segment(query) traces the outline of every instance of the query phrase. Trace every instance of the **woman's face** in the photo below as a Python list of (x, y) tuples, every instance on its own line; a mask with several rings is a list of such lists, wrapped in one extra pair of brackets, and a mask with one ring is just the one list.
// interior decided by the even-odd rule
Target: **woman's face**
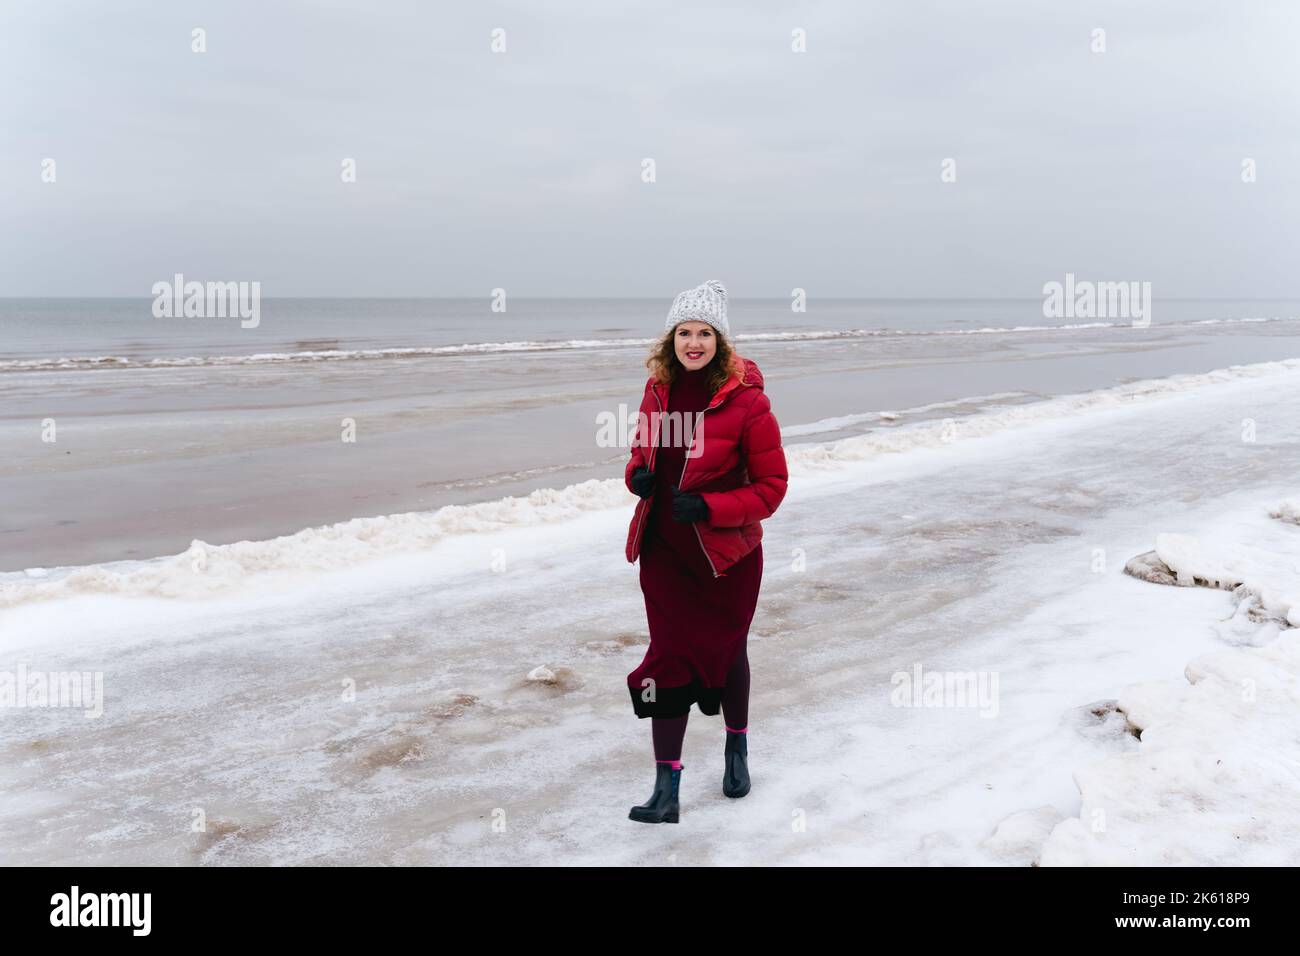
[(693, 320), (680, 323), (674, 329), (675, 354), (685, 368), (692, 371), (705, 367), (713, 358), (716, 353), (717, 341), (715, 331), (708, 323)]

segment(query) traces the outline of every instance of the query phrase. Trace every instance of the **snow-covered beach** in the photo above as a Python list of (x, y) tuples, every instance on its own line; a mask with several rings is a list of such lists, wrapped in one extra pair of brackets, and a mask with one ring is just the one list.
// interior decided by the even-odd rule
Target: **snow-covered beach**
[[(70, 708), (7, 708), (0, 713), (0, 862), (216, 864), (262, 863), (869, 864), (1300, 863), (1300, 748), (1290, 724), (1297, 698), (1300, 526), (1293, 523), (1300, 444), (1300, 359), (1147, 380), (939, 420), (898, 423), (826, 444), (787, 439), (791, 492), (766, 529), (767, 570), (749, 645), (753, 674), (749, 749), (754, 791), (741, 802), (720, 794), (722, 723), (694, 712), (687, 732), (679, 827), (636, 827), (625, 813), (646, 795), (648, 728), (631, 714), (622, 680), (644, 653), (644, 611), (634, 569), (621, 554), (633, 500), (618, 479), (598, 479), (513, 499), (351, 522), (267, 542), (194, 547), (176, 558), (0, 575), (0, 643), (9, 669), (103, 672), (103, 716), (90, 719)], [(1243, 582), (1239, 591), (1155, 584), (1124, 573), (1125, 562), (1154, 548), (1184, 575), (1223, 574)], [(928, 707), (926, 693), (899, 695), (900, 675), (974, 675), (991, 698)]]

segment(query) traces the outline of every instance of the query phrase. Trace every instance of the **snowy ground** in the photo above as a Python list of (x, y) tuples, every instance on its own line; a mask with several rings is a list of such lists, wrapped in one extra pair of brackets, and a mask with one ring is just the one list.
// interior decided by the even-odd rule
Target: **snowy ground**
[[(791, 493), (766, 528), (764, 585), (751, 635), (750, 795), (737, 802), (721, 795), (722, 720), (693, 712), (683, 757), (681, 824), (652, 826), (627, 821), (627, 808), (648, 798), (654, 776), (648, 722), (633, 717), (623, 678), (643, 657), (647, 635), (636, 571), (621, 555), (633, 501), (617, 480), (497, 509), (516, 523), (492, 531), (482, 509), (366, 522), (268, 544), (194, 550), (167, 562), (0, 578), (0, 667), (104, 672), (104, 716), (56, 708), (0, 708), (0, 863), (114, 864), (365, 863), (761, 864), (1300, 863), (1300, 743), (1294, 734), (1298, 632), (1277, 627), (1300, 573), (1300, 526), (1268, 514), (1298, 494), (1300, 368), (1293, 362), (1008, 411), (910, 431), (885, 429), (835, 448), (791, 449)], [(1241, 564), (1276, 620), (1226, 590), (1155, 585), (1123, 574), (1124, 563), (1170, 533), (1197, 536), (1208, 559)], [(970, 706), (895, 706), (894, 674), (970, 671), (996, 681), (997, 699)], [(538, 665), (555, 673), (550, 684), (527, 679)]]
[[(1185, 680), (1148, 682), (1124, 688), (1116, 702), (1127, 726), (1112, 723), (1118, 733), (1140, 730), (1141, 747), (1103, 759), (1076, 772), (1084, 803), (1081, 814), (1057, 825), (1042, 852), (1043, 865), (1295, 865), (1300, 862), (1300, 835), (1295, 830), (1300, 782), (1300, 742), (1295, 719), (1300, 703), (1300, 536), (1296, 501), (1286, 501), (1268, 512), (1254, 507), (1223, 514), (1204, 525), (1196, 538), (1170, 534), (1157, 538), (1157, 551), (1169, 567), (1211, 584), (1234, 589), (1237, 599), (1232, 615), (1210, 625), (1228, 647), (1203, 654), (1186, 666)], [(1005, 825), (1004, 836), (1023, 832), (1019, 820)], [(1026, 818), (1049, 819), (1047, 808)]]

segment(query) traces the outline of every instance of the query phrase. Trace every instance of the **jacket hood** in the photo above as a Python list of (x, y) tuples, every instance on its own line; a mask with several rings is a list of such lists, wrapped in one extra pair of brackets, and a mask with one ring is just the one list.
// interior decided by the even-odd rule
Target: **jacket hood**
[(751, 360), (737, 354), (736, 357), (742, 365), (742, 372), (738, 375), (734, 374), (719, 390), (713, 397), (708, 406), (710, 408), (720, 405), (729, 398), (731, 393), (736, 392), (745, 387), (751, 387), (763, 391), (763, 377), (757, 365)]
[(759, 368), (755, 362), (743, 356), (739, 358), (744, 366), (744, 372), (741, 378), (742, 384), (745, 385), (759, 388), (761, 391), (764, 387), (764, 378)]

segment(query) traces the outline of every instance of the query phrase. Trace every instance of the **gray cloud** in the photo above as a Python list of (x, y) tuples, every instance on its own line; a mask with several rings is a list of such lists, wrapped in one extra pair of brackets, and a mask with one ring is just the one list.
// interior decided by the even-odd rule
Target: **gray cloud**
[[(737, 296), (785, 296), (796, 285), (816, 295), (1031, 295), (1062, 274), (1151, 281), (1158, 296), (1298, 296), (1294, 264), (1300, 220), (1300, 11), (1291, 3), (1094, 2), (721, 4), (247, 2), (51, 3), (4, 7), (0, 108), (0, 295), (147, 295), (151, 283), (179, 271), (193, 278), (260, 279), (265, 295), (486, 295), (498, 285), (516, 295), (660, 295), (718, 275)], [(208, 29), (208, 53), (190, 53), (190, 28)], [(357, 158), (358, 184), (339, 182), (341, 158)], [(507, 29), (509, 53), (488, 52), (493, 27)], [(792, 28), (808, 30), (808, 53), (789, 52)], [(1258, 160), (1259, 182), (1240, 183), (1242, 158)], [(58, 183), (39, 182), (42, 158), (58, 161)], [(957, 159), (958, 182), (938, 181), (943, 158)], [(640, 182), (640, 160), (656, 159), (658, 182)], [(1107, 53), (1089, 51), (1092, 28), (1106, 29)]]

